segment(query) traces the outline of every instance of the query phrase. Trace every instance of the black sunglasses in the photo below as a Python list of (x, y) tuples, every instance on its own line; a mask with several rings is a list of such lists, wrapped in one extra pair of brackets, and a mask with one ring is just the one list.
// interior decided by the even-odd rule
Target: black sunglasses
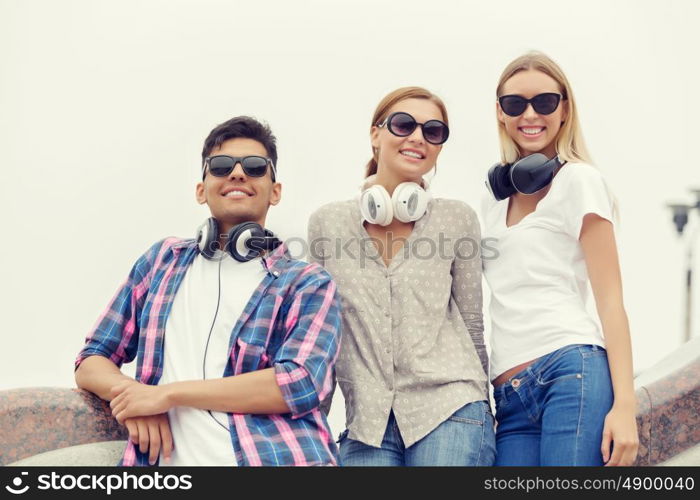
[(268, 165), (271, 167), (272, 175), (272, 181), (276, 182), (276, 169), (271, 159), (265, 157), (250, 155), (252, 156), (237, 157), (225, 155), (217, 155), (210, 157), (206, 157), (203, 169), (203, 180), (206, 174), (206, 167), (208, 166), (209, 172), (216, 177), (227, 177), (234, 169), (236, 164), (240, 163), (245, 174), (251, 177), (261, 177), (266, 174)]
[(394, 135), (400, 137), (406, 137), (413, 133), (417, 126), (421, 126), (423, 136), (427, 142), (437, 145), (443, 144), (449, 138), (449, 129), (446, 123), (439, 120), (430, 120), (424, 123), (418, 123), (410, 114), (403, 112), (395, 112), (390, 115), (381, 123), (377, 125), (380, 128), (386, 125), (389, 131)]
[(528, 104), (531, 104), (535, 112), (542, 115), (549, 115), (555, 111), (563, 97), (560, 93), (541, 93), (530, 99), (517, 95), (505, 95), (498, 98), (501, 108), (505, 114), (515, 117), (520, 115), (525, 112)]

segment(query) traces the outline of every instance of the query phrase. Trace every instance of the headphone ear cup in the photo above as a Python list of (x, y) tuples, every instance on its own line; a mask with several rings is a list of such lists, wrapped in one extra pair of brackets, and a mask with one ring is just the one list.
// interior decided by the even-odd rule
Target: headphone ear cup
[(535, 153), (518, 160), (511, 169), (510, 179), (515, 189), (519, 192), (525, 194), (533, 194), (545, 187), (551, 182), (553, 177), (555, 168), (559, 165), (558, 156), (551, 159), (540, 153)]
[(497, 201), (500, 201), (509, 197), (516, 192), (511, 181), (510, 176), (511, 164), (505, 164), (497, 163), (490, 168), (487, 174), (486, 186)]
[(228, 239), (226, 249), (233, 258), (239, 262), (247, 262), (259, 256), (263, 251), (252, 248), (248, 243), (252, 237), (264, 242), (265, 234), (265, 230), (259, 224), (252, 222), (244, 222), (233, 227), (228, 234)]
[(425, 214), (431, 195), (415, 182), (405, 182), (398, 185), (395, 189), (392, 196), (392, 201), (394, 216), (400, 221), (405, 223), (415, 221), (421, 218)]
[(204, 257), (210, 260), (214, 258), (218, 245), (219, 226), (217, 220), (210, 216), (198, 229), (196, 239), (200, 252)]
[(360, 209), (363, 217), (367, 222), (384, 226), (390, 224), (394, 216), (392, 204), (392, 200), (385, 188), (380, 185), (373, 185), (361, 193), (360, 198)]

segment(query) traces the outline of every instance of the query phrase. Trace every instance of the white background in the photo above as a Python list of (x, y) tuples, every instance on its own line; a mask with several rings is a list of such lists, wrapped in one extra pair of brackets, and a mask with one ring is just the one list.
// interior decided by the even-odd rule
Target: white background
[[(86, 335), (137, 257), (155, 241), (168, 235), (190, 237), (209, 212), (194, 202), (203, 139), (214, 126), (235, 115), (249, 114), (269, 122), (279, 139), (279, 176), (284, 186), (282, 203), (271, 210), (266, 224), (283, 237), (304, 236), (308, 214), (325, 202), (354, 197), (370, 153), (368, 130), (373, 108), (387, 92), (404, 85), (423, 85), (444, 98), (450, 113), (451, 136), (440, 157), (434, 195), (461, 199), (478, 208), (486, 169), (498, 159), (494, 96), (498, 76), (508, 62), (528, 49), (541, 49), (561, 64), (573, 85), (589, 149), (619, 198), (623, 223), (618, 232), (626, 306), (633, 336), (635, 368), (639, 372), (679, 346), (682, 338), (684, 245), (676, 236), (665, 201), (691, 199), (687, 188), (700, 185), (697, 151), (700, 129), (698, 3), (691, 1), (442, 1), (196, 1), (0, 0), (0, 212), (2, 219), (0, 389), (34, 386), (73, 386), (73, 361)], [(344, 425), (342, 399), (337, 398), (330, 420), (336, 434)]]

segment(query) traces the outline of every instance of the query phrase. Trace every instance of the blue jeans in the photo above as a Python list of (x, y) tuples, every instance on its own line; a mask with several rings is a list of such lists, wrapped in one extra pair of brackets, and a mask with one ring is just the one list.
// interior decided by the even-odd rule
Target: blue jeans
[(406, 449), (393, 413), (390, 414), (386, 430), (380, 448), (374, 447), (352, 439), (347, 438), (348, 430), (342, 433), (339, 440), (341, 466), (492, 466), (495, 458), (494, 422), (489, 404), (485, 401), (477, 401), (463, 406), (422, 439)]
[(604, 348), (594, 345), (569, 345), (541, 357), (528, 367), (494, 390), (497, 426), (496, 433), (497, 455), (496, 466), (598, 466), (603, 465), (601, 447), (604, 420), (613, 403), (613, 394), (606, 352)]

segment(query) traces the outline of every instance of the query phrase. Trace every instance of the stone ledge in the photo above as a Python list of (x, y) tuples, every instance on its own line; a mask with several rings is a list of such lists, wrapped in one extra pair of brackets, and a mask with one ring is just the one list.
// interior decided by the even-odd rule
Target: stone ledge
[(41, 453), (66, 447), (89, 443), (127, 439), (126, 429), (118, 424), (111, 415), (108, 404), (95, 395), (83, 390), (62, 388), (23, 388), (0, 391), (0, 465), (5, 465)]
[[(109, 441), (126, 441), (128, 432), (113, 419), (108, 404), (89, 392), (77, 389), (57, 388), (25, 388), (0, 391), (0, 465), (5, 465), (44, 453), (38, 460), (59, 461), (55, 465), (68, 465), (67, 460), (89, 466), (89, 458), (81, 454), (97, 452), (96, 460), (112, 460), (104, 455), (104, 449), (114, 449), (115, 444), (94, 447), (76, 447), (79, 445)], [(635, 379), (636, 394), (638, 402), (637, 420), (640, 438), (640, 448), (636, 465), (655, 465), (669, 462), (674, 457), (700, 444), (700, 337), (687, 343)], [(64, 450), (64, 454), (45, 453), (69, 447), (77, 448)], [(70, 458), (73, 453), (81, 455)]]
[(637, 420), (640, 438), (640, 449), (636, 465), (655, 465), (665, 462), (700, 443), (700, 337), (691, 340), (636, 378), (635, 383), (638, 405)]
[(105, 441), (72, 446), (54, 450), (38, 454), (6, 465), (21, 467), (61, 466), (78, 467), (109, 466), (116, 466), (120, 460), (126, 445), (126, 441)]

